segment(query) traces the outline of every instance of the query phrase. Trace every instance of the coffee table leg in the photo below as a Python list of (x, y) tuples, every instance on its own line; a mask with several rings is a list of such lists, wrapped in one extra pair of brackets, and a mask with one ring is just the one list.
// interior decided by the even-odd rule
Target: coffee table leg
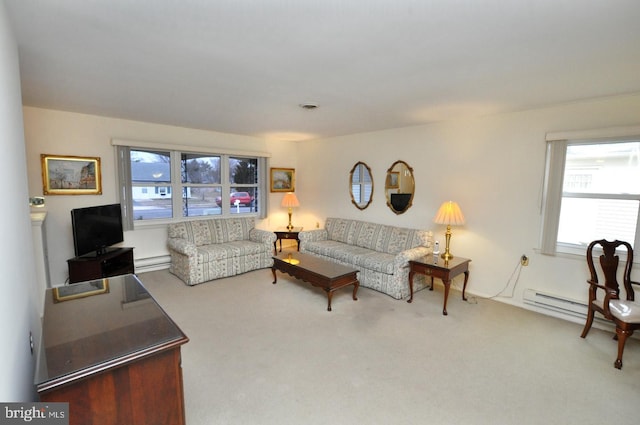
[(276, 268), (274, 267), (272, 267), (272, 271), (274, 279), (273, 284), (276, 284), (277, 280), (276, 273)]
[(355, 284), (354, 282), (353, 299), (354, 301), (357, 300), (357, 296), (356, 296), (359, 286), (359, 281), (356, 280)]
[(327, 311), (332, 311), (331, 304), (332, 299), (333, 291), (329, 290), (327, 290), (328, 302), (328, 306)]

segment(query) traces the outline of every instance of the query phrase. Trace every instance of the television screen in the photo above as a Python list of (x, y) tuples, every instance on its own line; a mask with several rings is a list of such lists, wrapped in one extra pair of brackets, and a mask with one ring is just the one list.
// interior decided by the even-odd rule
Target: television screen
[(395, 211), (404, 211), (407, 207), (411, 199), (412, 193), (398, 193), (396, 194), (391, 194), (391, 198), (390, 201), (392, 206)]
[(101, 255), (107, 252), (107, 248), (124, 240), (123, 234), (121, 208), (120, 204), (113, 204), (74, 209), (71, 212), (74, 246), (76, 256), (80, 256), (88, 254)]

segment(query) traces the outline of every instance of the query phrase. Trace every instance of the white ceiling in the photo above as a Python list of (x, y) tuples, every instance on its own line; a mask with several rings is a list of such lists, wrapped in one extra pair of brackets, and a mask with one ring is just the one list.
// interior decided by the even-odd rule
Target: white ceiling
[[(26, 105), (283, 140), (303, 140), (409, 126), (465, 116), (492, 114), (598, 97), (640, 92), (640, 0), (4, 0), (19, 46), (23, 99)], [(310, 101), (320, 106), (311, 112), (297, 105)]]

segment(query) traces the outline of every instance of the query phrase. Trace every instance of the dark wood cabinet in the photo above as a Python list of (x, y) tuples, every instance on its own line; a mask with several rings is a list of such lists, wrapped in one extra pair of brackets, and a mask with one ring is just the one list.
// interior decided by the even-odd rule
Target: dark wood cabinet
[(127, 274), (132, 274), (135, 272), (134, 267), (133, 248), (118, 248), (103, 255), (83, 256), (77, 257), (67, 260), (69, 272), (69, 282), (73, 283), (86, 281)]
[[(97, 281), (82, 282), (71, 286), (76, 297), (57, 302), (52, 289), (47, 290), (43, 323), (43, 335), (39, 350), (35, 386), (41, 402), (69, 402), (69, 424), (89, 425), (118, 424), (146, 424), (185, 425), (184, 396), (181, 362), (181, 346), (189, 340), (148, 293), (135, 275), (124, 275)], [(95, 286), (106, 285), (104, 291), (95, 294)], [(86, 286), (85, 295), (79, 290)]]

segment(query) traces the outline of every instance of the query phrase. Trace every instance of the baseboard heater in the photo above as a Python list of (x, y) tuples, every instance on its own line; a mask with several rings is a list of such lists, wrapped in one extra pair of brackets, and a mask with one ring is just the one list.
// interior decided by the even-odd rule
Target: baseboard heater
[(148, 257), (147, 258), (135, 259), (135, 269), (136, 273), (140, 273), (159, 270), (165, 269), (169, 268), (171, 260), (169, 254), (164, 256)]
[(526, 289), (524, 292), (523, 299), (524, 303), (530, 305), (551, 310), (562, 313), (571, 315), (575, 317), (586, 318), (588, 308), (586, 303), (561, 297), (553, 294), (546, 293), (533, 289)]

